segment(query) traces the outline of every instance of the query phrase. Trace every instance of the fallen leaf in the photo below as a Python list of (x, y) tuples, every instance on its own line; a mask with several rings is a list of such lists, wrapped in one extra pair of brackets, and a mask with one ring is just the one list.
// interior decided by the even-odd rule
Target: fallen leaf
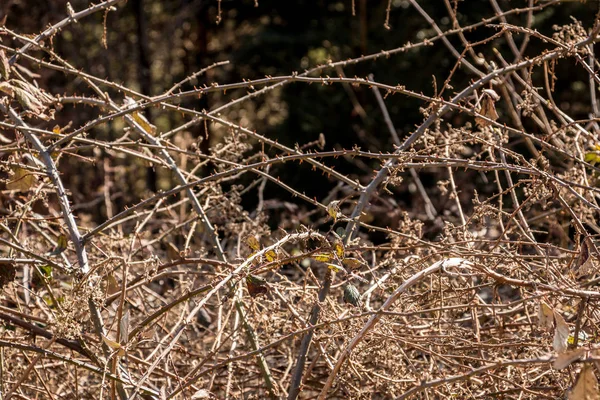
[(559, 353), (564, 352), (567, 348), (567, 342), (569, 335), (569, 328), (566, 322), (562, 316), (558, 312), (554, 311), (555, 330), (554, 334), (553, 345), (554, 350)]
[(107, 287), (106, 289), (109, 296), (120, 292), (121, 288), (116, 279), (112, 273), (109, 273), (106, 277), (106, 281)]
[(600, 398), (600, 392), (598, 386), (598, 382), (592, 367), (585, 365), (579, 374), (579, 375), (575, 384), (569, 393), (567, 399), (570, 400), (596, 400)]
[(547, 303), (542, 300), (540, 300), (538, 307), (538, 324), (542, 329), (551, 330), (554, 326), (554, 314), (553, 310)]
[(558, 370), (564, 369), (565, 368), (575, 361), (581, 358), (585, 353), (587, 349), (581, 348), (559, 354), (553, 364), (553, 367)]

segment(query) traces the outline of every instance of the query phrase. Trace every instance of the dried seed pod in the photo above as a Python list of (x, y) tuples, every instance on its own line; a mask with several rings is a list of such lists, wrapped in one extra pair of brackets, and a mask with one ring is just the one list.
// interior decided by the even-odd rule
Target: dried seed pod
[(355, 286), (351, 284), (347, 284), (344, 288), (344, 292), (343, 297), (345, 303), (348, 303), (354, 306), (358, 306), (360, 299), (360, 294), (358, 290)]

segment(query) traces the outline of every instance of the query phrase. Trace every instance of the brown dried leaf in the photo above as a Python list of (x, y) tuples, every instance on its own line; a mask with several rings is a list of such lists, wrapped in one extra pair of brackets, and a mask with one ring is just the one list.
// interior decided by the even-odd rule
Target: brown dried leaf
[[(495, 102), (498, 98), (498, 96), (494, 91), (495, 97), (486, 91), (484, 91), (480, 109), (479, 108), (478, 113), (494, 121), (498, 120), (498, 115), (495, 106)], [(490, 122), (480, 117), (476, 116), (475, 121), (478, 126), (483, 127), (491, 125)]]
[(56, 99), (52, 96), (46, 92), (34, 85), (19, 79), (14, 79), (10, 81), (14, 86), (23, 90), (27, 92), (36, 99), (43, 104), (46, 105), (52, 104)]
[(45, 109), (44, 105), (36, 98), (27, 91), (17, 87), (13, 87), (14, 94), (17, 100), (25, 110), (25, 111), (29, 111), (34, 114), (42, 114)]
[(112, 273), (111, 273), (106, 276), (106, 282), (107, 286), (106, 291), (109, 296), (120, 292), (121, 288), (116, 279)]
[(268, 292), (268, 288), (266, 280), (257, 276), (253, 275), (248, 275), (246, 278), (246, 285), (249, 293), (252, 298), (256, 297), (261, 294), (265, 294)]
[(119, 358), (125, 355), (125, 350), (120, 344), (115, 341), (114, 341), (103, 335), (102, 334), (102, 338), (104, 342), (107, 346), (113, 350), (116, 350), (116, 354)]
[(355, 270), (362, 266), (363, 264), (359, 259), (348, 257), (349, 258), (344, 258), (342, 261), (343, 265), (350, 270)]
[(570, 400), (596, 400), (600, 398), (600, 392), (597, 379), (591, 366), (585, 365), (579, 374), (579, 375), (575, 384), (569, 393), (567, 399)]
[(575, 361), (581, 358), (585, 354), (586, 350), (585, 348), (580, 348), (559, 354), (553, 364), (553, 367), (558, 370), (564, 369), (565, 368)]
[(593, 257), (590, 253), (589, 238), (584, 238), (581, 245), (580, 253), (577, 260), (575, 264), (574, 271), (578, 277), (579, 277), (593, 273), (594, 269)]
[(216, 398), (212, 393), (205, 389), (201, 389), (196, 392), (192, 395), (191, 400), (197, 400), (212, 399)]
[(0, 82), (0, 92), (6, 93), (8, 95), (12, 97), (14, 97), (14, 91), (12, 85), (9, 84), (11, 83), (5, 82)]
[(11, 180), (7, 182), (6, 186), (8, 190), (16, 190), (22, 192), (26, 192), (30, 190), (37, 180), (34, 174), (31, 173), (25, 169), (20, 167), (12, 167), (14, 174), (11, 179)]
[(119, 328), (120, 330), (120, 335), (119, 339), (121, 343), (127, 343), (129, 338), (130, 318), (130, 312), (128, 307), (123, 314), (121, 319)]
[(538, 324), (542, 329), (551, 330), (554, 326), (554, 316), (553, 310), (547, 303), (542, 300), (540, 300), (538, 307)]
[(554, 350), (559, 353), (564, 352), (567, 348), (567, 342), (569, 335), (569, 328), (566, 322), (562, 316), (558, 312), (554, 311), (555, 330), (554, 334), (553, 345)]

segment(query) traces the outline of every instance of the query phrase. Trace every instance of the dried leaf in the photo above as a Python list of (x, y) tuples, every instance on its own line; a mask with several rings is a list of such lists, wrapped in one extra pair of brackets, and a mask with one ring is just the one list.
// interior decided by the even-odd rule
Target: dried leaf
[(562, 316), (558, 312), (554, 311), (555, 330), (554, 334), (553, 345), (554, 350), (559, 353), (564, 352), (567, 348), (567, 341), (570, 333), (569, 328), (566, 322)]
[(358, 306), (360, 299), (360, 294), (358, 290), (355, 286), (351, 284), (347, 284), (344, 288), (344, 293), (343, 298), (345, 303), (348, 303), (354, 306)]
[(6, 93), (8, 95), (12, 97), (14, 97), (14, 91), (12, 85), (11, 86), (9, 82), (0, 82), (0, 92)]
[(258, 237), (255, 235), (251, 235), (247, 237), (246, 242), (249, 247), (253, 250), (255, 251), (259, 251), (260, 249), (260, 243)]
[(341, 240), (340, 239), (336, 239), (334, 242), (333, 247), (337, 256), (340, 260), (344, 258), (345, 256), (345, 249), (343, 244)]
[(102, 334), (102, 338), (105, 344), (111, 349), (116, 351), (116, 356), (121, 357), (125, 355), (125, 349), (118, 343), (114, 341), (103, 335)]
[(594, 269), (593, 257), (590, 253), (589, 238), (584, 238), (582, 242), (580, 252), (576, 262), (573, 269), (578, 278), (579, 277), (593, 273)]
[(9, 78), (10, 72), (10, 66), (9, 61), (4, 50), (0, 50), (0, 76), (6, 80), (10, 79)]
[(155, 134), (157, 129), (156, 126), (152, 125), (141, 113), (137, 112), (132, 112), (132, 116), (135, 122), (139, 124), (145, 131), (151, 134)]
[(42, 114), (45, 109), (44, 105), (41, 102), (28, 92), (20, 88), (13, 87), (14, 94), (17, 100), (25, 110), (25, 111), (29, 111), (33, 114)]
[[(135, 111), (131, 113), (133, 119), (142, 129), (148, 133), (152, 134), (156, 133), (156, 127), (149, 122), (139, 111)], [(133, 107), (138, 106), (134, 99), (126, 96), (124, 102), (127, 107)]]
[(130, 324), (130, 312), (128, 308), (127, 308), (123, 314), (121, 318), (119, 327), (120, 331), (119, 330), (120, 335), (119, 340), (122, 343), (127, 343), (128, 341), (129, 330)]
[(484, 95), (489, 96), (494, 102), (500, 100), (500, 96), (492, 89), (485, 89), (482, 91)]
[(363, 264), (359, 259), (348, 257), (349, 258), (344, 258), (342, 261), (343, 265), (350, 270), (355, 270), (362, 266)]
[(273, 262), (277, 260), (278, 259), (277, 254), (274, 250), (267, 250), (269, 251), (265, 252), (265, 257), (269, 262)]
[(205, 389), (201, 389), (194, 393), (191, 398), (193, 400), (199, 400), (210, 399), (217, 398), (213, 396), (212, 393)]
[(112, 273), (111, 273), (106, 276), (107, 289), (106, 287), (107, 294), (109, 295), (109, 296), (120, 292), (121, 291), (121, 287)]
[(314, 254), (312, 257), (314, 260), (327, 263), (327, 262), (331, 262), (335, 257), (332, 253), (320, 253), (318, 254)]
[(60, 254), (66, 250), (67, 248), (67, 242), (68, 244), (67, 237), (63, 234), (62, 234), (58, 237), (56, 245), (49, 254), (51, 256), (55, 256)]
[(257, 276), (249, 274), (246, 278), (246, 285), (249, 293), (252, 298), (256, 297), (261, 294), (265, 294), (268, 292), (268, 288), (266, 280)]
[(334, 264), (328, 264), (330, 263), (326, 264), (330, 270), (337, 273), (338, 272), (342, 272), (346, 273), (346, 271), (342, 266)]
[[(483, 97), (481, 101), (481, 106), (478, 113), (485, 117), (494, 121), (498, 119), (498, 115), (496, 111), (495, 105), (495, 101), (499, 99), (499, 96), (492, 90), (484, 90)], [(476, 116), (475, 121), (478, 126), (483, 127), (491, 125), (490, 122), (480, 117)], [(493, 92), (493, 95), (487, 92)]]
[(334, 221), (337, 220), (338, 216), (340, 216), (339, 207), (340, 201), (336, 200), (335, 200), (333, 201), (332, 201), (327, 205), (326, 210), (330, 217), (334, 219)]
[(542, 329), (551, 330), (554, 326), (554, 313), (552, 308), (546, 303), (541, 299), (538, 306), (538, 324)]
[(6, 186), (8, 190), (16, 190), (22, 192), (28, 192), (37, 181), (37, 179), (34, 174), (23, 168), (19, 167), (12, 167), (14, 173), (11, 180), (7, 182)]
[(591, 366), (585, 365), (580, 372), (575, 384), (569, 393), (567, 399), (570, 400), (596, 400), (600, 398), (600, 392), (597, 379)]
[(55, 98), (46, 92), (34, 85), (22, 80), (18, 79), (14, 79), (9, 81), (16, 87), (23, 89), (40, 102), (45, 105), (49, 105), (55, 102), (56, 100)]
[(564, 369), (565, 368), (575, 361), (581, 358), (585, 353), (587, 349), (581, 348), (559, 354), (553, 364), (553, 367), (558, 370)]

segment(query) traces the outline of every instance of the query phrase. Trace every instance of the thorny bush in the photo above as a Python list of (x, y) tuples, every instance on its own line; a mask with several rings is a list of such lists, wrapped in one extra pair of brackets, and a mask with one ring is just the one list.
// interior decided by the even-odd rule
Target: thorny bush
[[(96, 40), (106, 46), (107, 20), (118, 18), (124, 2), (110, 0), (84, 8), (65, 7), (64, 14), (39, 34), (0, 27), (0, 140), (5, 187), (2, 193), (0, 281), (1, 292), (0, 389), (3, 398), (312, 398), (598, 398), (599, 255), (597, 246), (600, 155), (597, 91), (600, 82), (594, 44), (600, 40), (599, 20), (588, 26), (575, 19), (550, 31), (537, 31), (535, 19), (563, 6), (561, 1), (528, 1), (525, 7), (505, 10), (494, 0), (486, 20), (462, 27), (461, 2), (445, 0), (448, 24), (431, 18), (417, 0), (388, 3), (386, 25), (400, 3), (415, 10), (428, 34), (417, 42), (348, 60), (328, 61), (305, 72), (230, 83), (198, 80), (208, 72), (226, 67), (226, 62), (201, 67), (196, 74), (153, 97), (85, 70), (53, 49), (74, 24), (102, 27)], [(277, 102), (283, 86), (324, 85), (350, 97), (359, 113), (367, 93), (385, 119), (377, 134), (395, 145), (395, 150), (335, 146), (325, 133), (310, 143), (300, 137), (292, 148), (254, 128), (252, 116), (241, 118), (245, 105), (258, 101)], [(432, 96), (410, 90), (410, 77), (399, 76), (399, 82), (381, 83), (372, 76), (346, 77), (345, 68), (390, 59), (399, 63), (405, 55), (428, 46), (451, 53), (451, 62), (438, 68), (444, 82), (435, 81)], [(562, 63), (588, 77), (589, 104), (567, 107), (554, 88), (573, 77), (555, 72)], [(402, 118), (386, 109), (388, 96), (420, 100), (423, 119), (411, 132), (399, 134), (393, 123)], [(317, 199), (294, 187), (296, 170), (305, 182), (325, 174), (328, 179), (327, 195)], [(217, 96), (222, 105), (208, 110), (191, 106), (185, 100)], [(77, 89), (56, 93), (49, 75), (78, 82)], [(219, 133), (208, 145), (190, 133), (199, 125)], [(158, 188), (148, 188), (139, 172), (150, 166), (156, 172)], [(332, 167), (337, 159), (345, 160), (355, 172)], [(509, 24), (515, 14), (524, 15), (522, 24)], [(473, 31), (485, 38), (476, 42), (468, 38)], [(543, 51), (529, 54), (533, 42)], [(95, 186), (93, 196), (80, 189)], [(471, 83), (455, 77), (467, 73)], [(166, 130), (164, 121), (179, 121)], [(285, 200), (272, 195), (289, 192)]]

